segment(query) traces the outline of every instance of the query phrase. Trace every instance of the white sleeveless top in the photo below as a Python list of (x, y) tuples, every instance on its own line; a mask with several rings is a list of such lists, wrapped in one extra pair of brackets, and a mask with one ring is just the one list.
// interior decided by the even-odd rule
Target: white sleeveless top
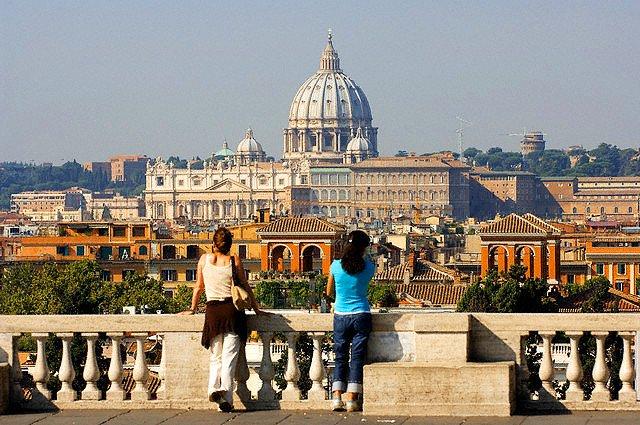
[(216, 266), (210, 262), (212, 255), (208, 254), (205, 259), (205, 264), (202, 270), (203, 277), (206, 296), (207, 301), (218, 300), (231, 297), (232, 276), (232, 268), (231, 263), (225, 266)]

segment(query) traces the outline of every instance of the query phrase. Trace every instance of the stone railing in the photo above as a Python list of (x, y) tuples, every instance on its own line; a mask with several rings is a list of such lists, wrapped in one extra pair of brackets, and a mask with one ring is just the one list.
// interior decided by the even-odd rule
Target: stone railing
[[(365, 367), (365, 413), (380, 413), (393, 404), (395, 411), (410, 414), (486, 414), (509, 415), (517, 407), (538, 410), (640, 409), (634, 384), (635, 370), (633, 351), (636, 330), (640, 328), (640, 314), (543, 314), (375, 313), (369, 347), (370, 366)], [(203, 316), (145, 315), (81, 316), (0, 316), (0, 364), (7, 361), (11, 369), (8, 385), (11, 405), (25, 409), (60, 408), (212, 408), (207, 400), (208, 352), (199, 345)], [(246, 384), (251, 374), (242, 352), (236, 372), (236, 407), (251, 409), (328, 409), (326, 379), (322, 348), (327, 333), (332, 331), (332, 315), (306, 312), (261, 317), (249, 316), (249, 327), (257, 332), (263, 344), (258, 374), (261, 386), (252, 392)], [(137, 351), (132, 375), (135, 385), (122, 388), (123, 366), (119, 356), (110, 356), (108, 370), (100, 372), (96, 356), (96, 344), (107, 341), (117, 347), (125, 335), (136, 339)], [(552, 356), (555, 335), (560, 332), (570, 340), (569, 361), (566, 373), (569, 385), (565, 395), (555, 392)], [(18, 360), (17, 337), (30, 334), (36, 341), (36, 361), (32, 375), (35, 386), (27, 394), (21, 386), (22, 374)], [(618, 335), (622, 340), (622, 364), (618, 376), (623, 385), (615, 401), (607, 387), (611, 373), (605, 360), (605, 338)], [(595, 337), (595, 364), (592, 373), (596, 388), (586, 401), (581, 384), (583, 370), (578, 350), (580, 337)], [(313, 352), (309, 376), (313, 384), (304, 400), (298, 384), (300, 372), (295, 345), (303, 331), (313, 340)], [(48, 391), (47, 382), (50, 375), (45, 342), (51, 334), (62, 340), (62, 359), (57, 375), (62, 387), (54, 395)], [(288, 386), (281, 392), (274, 384), (275, 371), (272, 359), (274, 333), (284, 334), (288, 359), (284, 376)], [(542, 388), (530, 390), (526, 355), (528, 342), (535, 338), (542, 354), (539, 374)], [(143, 344), (151, 333), (162, 337), (161, 360), (152, 386)], [(84, 365), (73, 365), (70, 341), (78, 336), (86, 340), (87, 359)], [(72, 387), (75, 376), (77, 366), (87, 384), (81, 392)], [(111, 381), (108, 391), (99, 390), (98, 379)]]

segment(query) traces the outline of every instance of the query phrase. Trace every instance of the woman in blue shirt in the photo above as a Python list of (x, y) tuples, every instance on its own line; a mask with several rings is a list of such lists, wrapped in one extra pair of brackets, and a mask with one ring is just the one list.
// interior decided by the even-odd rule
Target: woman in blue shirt
[[(367, 344), (372, 325), (371, 315), (367, 295), (369, 283), (375, 273), (375, 266), (366, 254), (366, 250), (370, 243), (370, 238), (365, 232), (357, 230), (350, 233), (341, 259), (333, 261), (331, 265), (326, 294), (331, 297), (335, 289), (334, 320), (333, 324), (334, 332), (334, 342), (335, 364), (332, 389), (333, 393), (332, 407), (333, 411), (342, 410), (353, 411), (362, 410), (359, 396), (362, 392), (363, 370), (367, 352)], [(341, 397), (346, 391), (346, 407)], [(349, 363), (349, 352), (351, 352), (351, 358)]]

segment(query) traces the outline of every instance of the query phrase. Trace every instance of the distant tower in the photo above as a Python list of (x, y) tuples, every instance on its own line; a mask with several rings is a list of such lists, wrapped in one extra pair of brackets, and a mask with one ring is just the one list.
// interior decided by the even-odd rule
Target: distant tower
[(545, 150), (545, 146), (546, 142), (544, 139), (544, 133), (535, 131), (537, 132), (529, 132), (524, 134), (522, 139), (520, 143), (522, 156), (525, 156), (531, 153), (536, 152), (541, 152)]

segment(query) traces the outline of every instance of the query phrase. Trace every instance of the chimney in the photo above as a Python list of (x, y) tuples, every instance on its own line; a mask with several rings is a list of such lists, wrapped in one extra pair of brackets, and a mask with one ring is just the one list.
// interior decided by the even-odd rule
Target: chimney
[(414, 274), (414, 270), (415, 268), (416, 258), (415, 251), (411, 250), (408, 256), (408, 268), (410, 276), (411, 278)]

